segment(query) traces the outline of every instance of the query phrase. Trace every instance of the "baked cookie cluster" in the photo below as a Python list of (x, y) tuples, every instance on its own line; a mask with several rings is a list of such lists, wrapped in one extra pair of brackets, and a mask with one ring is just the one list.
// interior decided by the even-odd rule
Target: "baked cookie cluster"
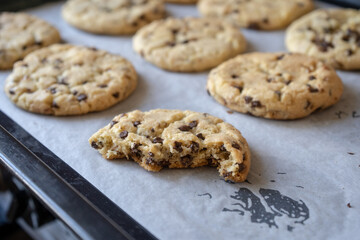
[[(308, 14), (314, 7), (313, 0), (166, 0), (165, 2), (185, 4), (196, 3), (203, 18), (166, 18), (165, 4), (163, 0), (69, 0), (63, 5), (62, 14), (65, 21), (78, 29), (96, 34), (115, 35), (135, 35), (132, 39), (134, 51), (145, 60), (162, 69), (178, 72), (196, 72), (210, 70), (206, 86), (208, 93), (219, 103), (235, 111), (263, 118), (285, 120), (302, 118), (333, 105), (340, 100), (343, 90), (343, 83), (333, 68), (351, 70), (360, 69), (360, 11), (347, 9), (335, 9), (317, 10)], [(5, 94), (20, 108), (37, 113), (51, 115), (77, 115), (106, 109), (127, 98), (137, 87), (137, 74), (133, 65), (121, 56), (94, 48), (67, 44), (57, 44), (60, 40), (60, 34), (53, 26), (35, 17), (22, 13), (1, 13), (0, 18), (0, 69), (14, 68), (5, 83)], [(235, 182), (244, 182), (249, 172), (251, 160), (249, 147), (245, 139), (236, 128), (218, 118), (208, 114), (189, 111), (157, 109), (144, 112), (136, 110), (118, 115), (107, 125), (95, 133), (88, 141), (107, 160), (120, 159), (133, 160), (148, 171), (159, 171), (163, 168), (191, 168), (209, 165), (217, 168), (224, 179)], [(286, 32), (286, 46), (290, 52), (263, 53), (259, 52), (245, 53), (247, 42), (239, 27), (261, 30), (278, 30), (290, 25)]]

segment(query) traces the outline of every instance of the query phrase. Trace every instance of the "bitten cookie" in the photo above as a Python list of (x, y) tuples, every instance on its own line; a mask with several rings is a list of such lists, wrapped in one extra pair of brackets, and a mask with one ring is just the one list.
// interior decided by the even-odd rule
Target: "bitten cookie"
[(154, 20), (163, 18), (165, 15), (165, 7), (162, 0), (110, 0), (106, 1), (102, 0), (68, 0), (64, 6), (62, 12), (63, 18), (70, 24), (82, 30), (98, 34), (108, 34), (112, 35), (131, 34), (135, 33), (138, 29)]
[(287, 47), (290, 51), (304, 53), (311, 56), (314, 56), (324, 61), (333, 67), (346, 70), (351, 70), (360, 69), (360, 11), (351, 9), (322, 9), (313, 12), (303, 17), (292, 24), (288, 29), (286, 35), (286, 43)]
[(247, 143), (239, 131), (229, 124), (224, 122), (220, 119), (205, 113), (200, 113), (188, 111), (156, 109), (148, 112), (135, 111), (118, 115), (106, 126), (94, 134), (89, 140), (92, 147), (98, 150), (105, 159), (122, 159), (133, 160), (148, 171), (160, 171), (163, 167), (174, 168), (193, 168), (208, 165), (217, 167), (222, 177), (226, 180), (230, 180), (236, 182), (241, 182), (245, 180), (248, 174), (250, 166), (250, 151)]
[(333, 69), (317, 59), (302, 54), (280, 53), (251, 53), (239, 56), (224, 63), (211, 71), (208, 78), (207, 87), (209, 94), (215, 98), (218, 102), (234, 110), (244, 113), (248, 113), (255, 116), (273, 119), (295, 119), (304, 117), (317, 110), (324, 109), (336, 103), (341, 97), (343, 90), (342, 82)]
[(84, 114), (90, 112), (103, 110), (126, 98), (135, 88), (137, 84), (137, 78), (136, 73), (132, 65), (122, 57), (108, 53), (108, 52), (90, 48), (65, 44), (56, 44), (49, 47), (38, 50), (26, 56), (24, 60), (15, 63), (13, 71), (6, 80), (5, 91), (8, 97), (19, 107), (32, 112), (44, 114), (61, 115), (67, 115)]
[(230, 0), (200, 0), (198, 4), (198, 8), (201, 14), (206, 17), (214, 17), (226, 20), (240, 27), (262, 30), (269, 30), (282, 29), (299, 17), (311, 11), (314, 7), (312, 0), (251, 0), (247, 1), (243, 0), (238, 1)]
[(194, 72), (209, 69), (234, 56), (244, 51), (246, 47), (246, 40), (238, 29), (231, 25), (215, 19), (191, 18), (178, 19), (174, 18), (169, 18), (165, 20), (158, 20), (139, 30), (134, 37), (133, 42), (134, 50), (142, 56), (148, 61), (161, 68), (172, 71), (187, 72)]
[(9, 69), (13, 67), (14, 62), (23, 58), (31, 52), (42, 47), (48, 46), (52, 44), (60, 41), (60, 34), (55, 28), (46, 22), (36, 17), (23, 13), (14, 13), (4, 12), (0, 14), (0, 69)]

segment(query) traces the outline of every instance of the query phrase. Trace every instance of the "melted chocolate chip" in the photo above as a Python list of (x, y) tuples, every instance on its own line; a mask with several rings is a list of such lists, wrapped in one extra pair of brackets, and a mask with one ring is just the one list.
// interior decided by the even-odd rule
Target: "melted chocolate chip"
[(328, 42), (324, 39), (323, 39), (316, 38), (312, 40), (313, 43), (317, 45), (319, 51), (323, 52), (327, 52), (329, 48), (334, 48), (334, 45), (330, 42)]
[(184, 125), (178, 128), (180, 131), (190, 131), (191, 129), (191, 127), (187, 125)]
[(77, 96), (77, 99), (79, 102), (84, 101), (87, 99), (87, 95), (85, 94), (81, 94)]
[(202, 133), (200, 133), (196, 135), (199, 139), (204, 140), (205, 140), (205, 138)]
[(240, 94), (243, 90), (243, 87), (241, 86), (232, 85), (232, 87), (237, 88), (240, 92)]
[(354, 51), (350, 49), (347, 49), (346, 51), (346, 55), (349, 56), (353, 55), (354, 53)]
[(162, 144), (163, 143), (163, 139), (159, 137), (155, 137), (152, 142), (155, 143), (161, 143)]
[(316, 77), (312, 75), (310, 75), (308, 79), (311, 81), (316, 79)]
[(245, 96), (244, 99), (247, 104), (251, 103), (253, 99), (253, 98), (249, 96)]
[(122, 131), (119, 136), (120, 136), (120, 138), (124, 139), (128, 136), (128, 132), (125, 130), (126, 131)]
[(224, 145), (221, 145), (220, 147), (220, 151), (224, 152), (227, 151)]
[(246, 168), (244, 164), (242, 163), (237, 165), (239, 166), (238, 172), (241, 172)]
[(171, 31), (173, 35), (174, 33), (174, 35), (178, 33), (179, 30), (177, 29), (172, 29)]
[(248, 24), (248, 27), (249, 29), (258, 30), (260, 29), (260, 25), (256, 22), (252, 22)]
[(191, 165), (192, 157), (191, 155), (188, 155), (184, 156), (180, 158), (182, 165), (187, 167)]
[(133, 124), (134, 127), (136, 127), (142, 123), (139, 121), (134, 121)]
[(117, 93), (113, 93), (112, 95), (114, 98), (118, 98), (119, 96), (119, 92), (115, 92)]
[(199, 144), (196, 142), (192, 141), (191, 145), (190, 146), (191, 152), (194, 152), (192, 153), (197, 152), (199, 151)]
[(316, 88), (315, 88), (309, 84), (307, 84), (307, 85), (309, 92), (314, 93), (318, 92), (320, 91)]
[(251, 103), (251, 107), (254, 108), (258, 108), (262, 107), (262, 105), (260, 101), (252, 101)]
[(178, 152), (182, 152), (183, 151), (182, 146), (183, 145), (179, 142), (175, 141), (174, 144), (174, 149), (178, 151)]
[(118, 121), (113, 121), (115, 120), (111, 121), (110, 126), (110, 130), (116, 123), (117, 125)]
[(105, 88), (109, 86), (106, 84), (101, 84), (97, 86), (100, 88)]
[(94, 149), (98, 149), (103, 148), (103, 146), (102, 142), (98, 142), (98, 143), (94, 141), (92, 141), (91, 145)]
[(235, 143), (232, 143), (232, 147), (237, 149), (240, 150), (240, 148), (241, 148), (239, 144)]
[(235, 79), (239, 77), (238, 75), (234, 74), (233, 75), (232, 73), (231, 78)]
[(54, 108), (59, 109), (60, 108), (55, 101), (53, 101), (51, 106)]
[(285, 55), (283, 54), (278, 56), (277, 55), (276, 60), (282, 60), (283, 59)]
[(194, 120), (196, 121), (193, 121), (189, 123), (189, 127), (192, 128), (197, 127), (198, 123), (198, 121)]

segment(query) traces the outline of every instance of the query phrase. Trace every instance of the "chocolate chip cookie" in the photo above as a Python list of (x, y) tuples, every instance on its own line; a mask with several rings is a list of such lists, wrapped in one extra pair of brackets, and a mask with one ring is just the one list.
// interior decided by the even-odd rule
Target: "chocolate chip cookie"
[(33, 52), (26, 56), (23, 61), (19, 61), (15, 63), (13, 71), (6, 80), (5, 91), (8, 97), (19, 107), (32, 112), (44, 114), (59, 115), (67, 115), (84, 114), (90, 112), (103, 110), (126, 98), (135, 88), (137, 84), (137, 78), (136, 73), (132, 65), (126, 60), (119, 56), (111, 54), (105, 51), (79, 46), (74, 46), (66, 44), (56, 44)]
[(60, 41), (60, 35), (56, 28), (55, 28), (48, 23), (38, 18), (25, 13), (16, 13), (4, 12), (0, 14), (0, 69), (9, 69), (13, 67), (13, 63), (23, 58), (31, 52), (42, 47), (48, 46), (52, 44)]
[(171, 18), (156, 21), (139, 30), (134, 37), (133, 44), (134, 50), (142, 56), (148, 61), (161, 68), (172, 71), (187, 72), (194, 72), (209, 69), (232, 57), (244, 51), (246, 47), (246, 41), (244, 37), (238, 29), (231, 25), (215, 19), (193, 18), (190, 17), (181, 19)]
[(220, 119), (205, 113), (200, 113), (188, 111), (156, 109), (148, 112), (135, 111), (118, 115), (106, 126), (94, 134), (89, 140), (90, 145), (99, 151), (104, 158), (109, 160), (116, 159), (122, 159), (135, 161), (144, 168), (149, 171), (159, 171), (163, 168), (193, 168), (207, 165), (217, 167), (222, 177), (226, 180), (237, 182), (241, 182), (245, 180), (248, 174), (250, 166), (250, 151), (247, 143), (239, 131), (229, 124), (224, 122)]
[(318, 110), (324, 109), (336, 103), (341, 97), (343, 90), (342, 82), (333, 69), (319, 60), (302, 54), (280, 53), (251, 53), (239, 56), (224, 63), (211, 71), (208, 78), (207, 87), (209, 94), (215, 98), (218, 102), (234, 110), (260, 117), (275, 119), (295, 119), (304, 117)]
[(163, 18), (165, 15), (165, 8), (162, 0), (106, 0), (108, 1), (100, 0), (69, 0), (64, 6), (62, 12), (63, 18), (72, 25), (82, 30), (98, 34), (120, 35), (123, 34), (134, 34), (138, 29), (154, 20)]
[(206, 17), (214, 17), (226, 20), (240, 27), (242, 27), (260, 30), (272, 30), (284, 28), (294, 20), (312, 10), (314, 7), (312, 0), (236, 0), (238, 1), (230, 0), (200, 0), (198, 4), (198, 8), (201, 14)]
[(286, 35), (286, 43), (287, 47), (290, 51), (302, 53), (319, 58), (335, 68), (347, 70), (353, 70), (360, 69), (360, 11), (352, 9), (322, 9), (313, 12), (303, 17), (292, 24), (288, 29)]

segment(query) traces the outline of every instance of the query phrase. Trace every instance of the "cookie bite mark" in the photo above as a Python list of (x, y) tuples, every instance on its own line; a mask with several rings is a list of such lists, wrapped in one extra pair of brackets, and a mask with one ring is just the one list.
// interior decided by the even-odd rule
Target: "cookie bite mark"
[[(134, 111), (126, 114), (126, 116), (117, 116), (111, 121), (109, 125), (100, 130), (92, 136), (89, 140), (90, 145), (101, 153), (104, 158), (109, 159), (126, 159), (135, 161), (144, 168), (150, 171), (160, 171), (163, 167), (172, 168), (192, 168), (207, 165), (217, 167), (221, 176), (228, 180), (236, 182), (240, 182), (245, 180), (250, 167), (250, 151), (245, 139), (242, 137), (241, 133), (232, 126), (213, 116), (190, 111), (168, 110), (159, 109), (146, 112)], [(134, 122), (141, 122), (141, 124), (135, 126)]]

